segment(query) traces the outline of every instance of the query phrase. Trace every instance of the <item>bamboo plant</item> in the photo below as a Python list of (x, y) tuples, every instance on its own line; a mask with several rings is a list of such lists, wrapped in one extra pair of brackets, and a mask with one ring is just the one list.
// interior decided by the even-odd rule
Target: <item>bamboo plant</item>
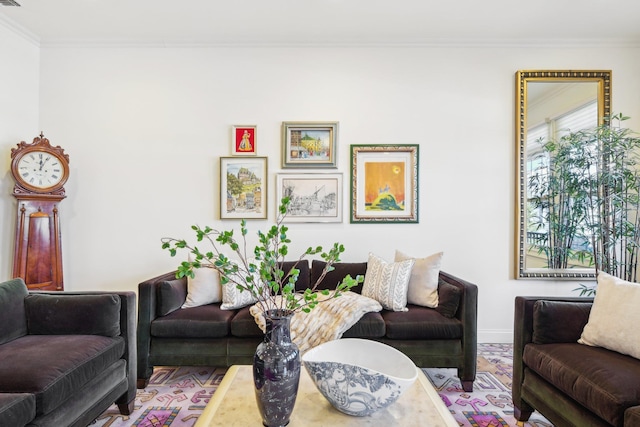
[[(545, 253), (549, 268), (566, 268), (570, 259), (582, 261), (595, 268), (596, 276), (600, 270), (628, 281), (637, 280), (640, 244), (640, 140), (635, 132), (621, 125), (628, 117), (618, 114), (605, 119), (603, 124), (594, 128), (572, 132), (555, 141), (549, 141), (542, 146), (549, 156), (549, 165), (547, 175), (533, 175), (529, 181), (532, 191), (531, 201), (534, 208), (543, 212), (540, 224), (547, 227), (543, 244), (539, 250)], [(578, 289), (582, 295), (594, 294), (595, 289), (582, 284)], [(588, 244), (576, 249), (574, 244), (577, 240)]]

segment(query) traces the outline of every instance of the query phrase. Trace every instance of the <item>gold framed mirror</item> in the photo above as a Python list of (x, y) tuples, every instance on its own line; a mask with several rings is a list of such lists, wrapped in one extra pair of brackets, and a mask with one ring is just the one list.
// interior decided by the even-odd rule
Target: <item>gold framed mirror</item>
[[(583, 260), (572, 260), (557, 266), (542, 246), (548, 244), (549, 239), (543, 239), (546, 233), (544, 221), (539, 220), (542, 216), (532, 202), (532, 174), (539, 178), (540, 171), (549, 166), (549, 159), (543, 148), (545, 141), (558, 138), (564, 132), (578, 130), (603, 124), (603, 118), (611, 116), (611, 71), (605, 70), (521, 70), (516, 73), (516, 222), (515, 252), (516, 279), (590, 279), (595, 277), (595, 269)], [(577, 241), (574, 245), (583, 245), (588, 243)]]

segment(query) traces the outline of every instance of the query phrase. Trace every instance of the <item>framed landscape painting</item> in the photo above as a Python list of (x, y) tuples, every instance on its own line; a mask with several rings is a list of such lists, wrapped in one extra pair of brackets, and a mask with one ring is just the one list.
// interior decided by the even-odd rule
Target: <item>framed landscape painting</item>
[(284, 197), (289, 197), (291, 201), (285, 222), (314, 222), (318, 223), (335, 222), (342, 222), (343, 200), (342, 186), (343, 178), (343, 173), (282, 173), (277, 175), (276, 193), (278, 202)]
[(336, 168), (338, 122), (283, 122), (282, 127), (283, 160), (282, 165), (283, 168)]
[(419, 145), (351, 145), (351, 223), (369, 222), (388, 223), (418, 223), (418, 161)]
[(238, 157), (220, 157), (220, 219), (267, 219), (267, 157), (246, 158)]

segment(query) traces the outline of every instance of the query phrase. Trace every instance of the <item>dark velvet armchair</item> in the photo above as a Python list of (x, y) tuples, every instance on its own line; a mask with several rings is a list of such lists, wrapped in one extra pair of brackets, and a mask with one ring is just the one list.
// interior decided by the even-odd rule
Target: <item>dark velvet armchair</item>
[(0, 424), (15, 427), (26, 425), (59, 426), (87, 426), (115, 402), (123, 415), (131, 413), (136, 393), (135, 381), (136, 375), (136, 297), (134, 292), (29, 292), (22, 279), (15, 279), (0, 284)]

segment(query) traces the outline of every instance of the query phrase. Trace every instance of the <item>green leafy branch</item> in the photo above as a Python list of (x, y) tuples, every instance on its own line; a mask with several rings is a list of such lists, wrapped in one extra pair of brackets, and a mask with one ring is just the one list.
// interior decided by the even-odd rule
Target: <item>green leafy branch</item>
[[(290, 198), (284, 197), (279, 205), (276, 223), (265, 232), (257, 231), (258, 243), (250, 253), (246, 238), (248, 231), (246, 220), (242, 219), (240, 223), (240, 238), (236, 238), (233, 230), (217, 230), (207, 226), (203, 228), (196, 225), (191, 227), (195, 233), (197, 242), (206, 242), (211, 249), (203, 252), (197, 245), (190, 245), (185, 239), (161, 238), (162, 246), (173, 258), (181, 250), (187, 250), (192, 256), (177, 267), (176, 278), (190, 277), (194, 279), (196, 268), (215, 268), (220, 274), (222, 285), (231, 283), (239, 290), (249, 292), (259, 301), (265, 311), (269, 308), (265, 301), (271, 300), (277, 309), (293, 312), (297, 310), (308, 312), (321, 302), (336, 297), (363, 282), (361, 274), (354, 278), (347, 274), (333, 290), (316, 290), (319, 285), (329, 272), (334, 270), (333, 264), (340, 261), (340, 256), (345, 250), (344, 245), (336, 243), (327, 251), (323, 250), (322, 246), (310, 247), (298, 257), (292, 268), (285, 272), (282, 268), (285, 259), (289, 254), (289, 245), (291, 241), (286, 233), (290, 230), (284, 223), (290, 204)], [(296, 266), (309, 256), (319, 255), (325, 262), (325, 266), (313, 286), (297, 293), (295, 287), (300, 271)], [(229, 249), (237, 260), (233, 260), (223, 253), (223, 248)], [(282, 299), (278, 303), (276, 295), (281, 295)], [(329, 298), (318, 299), (319, 294)]]

